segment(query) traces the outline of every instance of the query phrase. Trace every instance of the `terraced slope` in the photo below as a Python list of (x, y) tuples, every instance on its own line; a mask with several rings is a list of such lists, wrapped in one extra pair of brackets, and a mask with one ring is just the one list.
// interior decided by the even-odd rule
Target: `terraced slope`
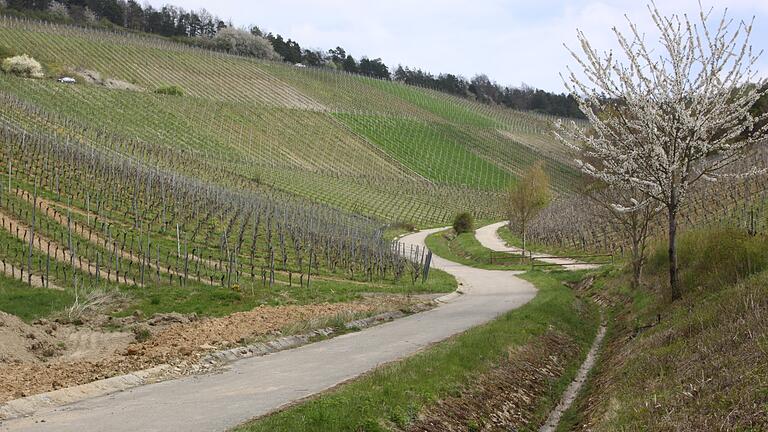
[[(164, 156), (173, 151), (180, 157), (196, 158), (196, 165), (215, 167), (236, 177), (385, 221), (404, 221), (424, 225), (442, 224), (459, 211), (472, 210), (480, 217), (498, 216), (499, 193), (533, 162), (543, 158), (558, 190), (568, 191), (576, 175), (564, 153), (550, 135), (551, 119), (484, 105), (429, 90), (344, 73), (265, 62), (191, 48), (154, 37), (116, 33), (0, 18), (0, 52), (30, 54), (45, 65), (50, 78), (42, 80), (27, 80), (0, 74), (0, 97), (10, 102), (0, 108), (0, 118), (30, 130), (81, 135), (110, 148), (142, 147), (147, 149), (146, 163), (170, 167)], [(96, 83), (61, 85), (52, 79), (60, 74), (97, 74), (123, 85), (120, 90)], [(179, 85), (186, 93), (181, 97), (154, 94), (154, 90), (163, 85)], [(215, 182), (216, 175), (200, 174)]]

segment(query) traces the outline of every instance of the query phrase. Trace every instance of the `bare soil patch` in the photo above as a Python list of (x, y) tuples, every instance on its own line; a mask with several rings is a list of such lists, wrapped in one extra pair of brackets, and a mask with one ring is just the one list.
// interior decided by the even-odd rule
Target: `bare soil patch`
[(127, 331), (107, 332), (98, 328), (78, 327), (40, 319), (32, 326), (13, 316), (2, 313), (0, 324), (0, 402), (82, 384), (166, 364), (173, 366), (172, 373), (179, 375), (192, 374), (206, 371), (198, 364), (201, 358), (211, 352), (243, 345), (255, 340), (276, 338), (293, 329), (299, 330), (322, 324), (337, 317), (348, 318), (394, 310), (418, 308), (425, 300), (403, 296), (378, 296), (348, 303), (276, 306), (261, 306), (250, 311), (237, 313), (225, 317), (200, 319), (194, 315), (169, 314), (157, 315), (145, 320), (135, 317), (100, 321), (124, 326)]
[(77, 69), (75, 73), (88, 83), (93, 84), (100, 85), (110, 89), (137, 91), (142, 91), (144, 90), (140, 87), (128, 82), (112, 78), (105, 78), (97, 71), (85, 69)]
[(57, 356), (57, 342), (56, 338), (47, 333), (41, 328), (27, 324), (17, 317), (0, 311), (0, 365), (12, 363), (31, 362), (36, 362), (49, 357)]
[(551, 381), (562, 375), (566, 366), (575, 358), (579, 351), (578, 346), (570, 337), (555, 331), (550, 331), (545, 334), (516, 349), (510, 350), (508, 357), (461, 391), (460, 395), (441, 400), (426, 409), (414, 423), (407, 430), (411, 432), (432, 432), (501, 431), (518, 430), (524, 427), (532, 428), (531, 423), (544, 420), (536, 418), (536, 410), (542, 395), (546, 392)]

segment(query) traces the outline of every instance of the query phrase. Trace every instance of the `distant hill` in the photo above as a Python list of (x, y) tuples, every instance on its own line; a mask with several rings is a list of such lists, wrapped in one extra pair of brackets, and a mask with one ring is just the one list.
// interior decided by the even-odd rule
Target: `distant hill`
[[(98, 140), (114, 142), (136, 141), (145, 146), (183, 152), (184, 157), (200, 159), (253, 183), (389, 222), (402, 221), (423, 225), (446, 223), (456, 212), (469, 209), (481, 217), (499, 217), (498, 196), (520, 172), (536, 160), (543, 159), (557, 191), (572, 189), (578, 174), (570, 165), (569, 159), (550, 134), (552, 118), (485, 105), (431, 90), (324, 69), (306, 68), (211, 52), (153, 37), (8, 18), (0, 18), (0, 53), (7, 55), (26, 53), (43, 62), (49, 78), (35, 81), (0, 74), (0, 92), (18, 103), (2, 105), (0, 116), (33, 129), (66, 134), (86, 133)], [(171, 96), (155, 92), (164, 86), (179, 86), (184, 96)], [(52, 79), (64, 75), (77, 76), (79, 84), (65, 85)], [(47, 121), (36, 121), (32, 113), (45, 113)]]

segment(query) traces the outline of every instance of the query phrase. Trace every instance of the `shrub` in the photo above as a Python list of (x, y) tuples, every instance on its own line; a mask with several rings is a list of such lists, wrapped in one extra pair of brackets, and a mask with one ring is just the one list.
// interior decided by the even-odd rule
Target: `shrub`
[(40, 63), (33, 58), (25, 54), (7, 58), (2, 62), (2, 70), (7, 73), (13, 74), (21, 77), (34, 78), (41, 78), (44, 76), (43, 69)]
[(459, 234), (465, 233), (473, 231), (474, 220), (471, 214), (467, 212), (464, 212), (457, 215), (454, 220), (453, 224), (453, 228), (456, 233)]
[(83, 11), (83, 19), (87, 24), (91, 25), (95, 24), (98, 20), (98, 15), (92, 10), (86, 6)]
[(158, 94), (168, 95), (175, 96), (184, 96), (184, 90), (178, 86), (173, 85), (171, 86), (164, 86), (157, 89), (154, 92)]

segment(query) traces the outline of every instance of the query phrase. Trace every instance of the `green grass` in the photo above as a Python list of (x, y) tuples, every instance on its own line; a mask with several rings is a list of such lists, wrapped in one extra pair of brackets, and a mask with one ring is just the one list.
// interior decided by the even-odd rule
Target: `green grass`
[[(558, 432), (579, 429), (587, 422), (593, 431), (625, 430), (629, 431), (708, 430), (714, 425), (723, 430), (755, 431), (768, 429), (768, 394), (765, 389), (768, 364), (764, 361), (768, 346), (768, 325), (765, 317), (768, 312), (768, 253), (765, 236), (750, 236), (745, 232), (730, 228), (706, 227), (681, 234), (679, 251), (682, 276), (683, 299), (670, 303), (665, 294), (666, 266), (664, 245), (660, 245), (653, 251), (646, 275), (647, 287), (634, 290), (628, 288), (629, 276), (624, 272), (605, 272), (592, 289), (592, 293), (611, 299), (606, 347), (595, 368), (583, 394), (566, 414)], [(638, 327), (654, 325), (638, 332)]]
[[(114, 316), (128, 316), (139, 310), (145, 317), (158, 313), (196, 313), (201, 316), (224, 316), (237, 312), (246, 311), (262, 305), (274, 306), (292, 304), (307, 304), (345, 302), (357, 300), (367, 293), (406, 294), (439, 294), (454, 291), (458, 285), (454, 277), (438, 269), (431, 269), (428, 283), (411, 283), (405, 279), (398, 283), (365, 284), (341, 281), (313, 280), (309, 288), (300, 288), (297, 278), (293, 287), (276, 283), (273, 287), (242, 285), (239, 291), (218, 286), (210, 286), (192, 283), (182, 287), (165, 283), (158, 285), (151, 284), (145, 287), (120, 286), (119, 291), (127, 295), (128, 304), (115, 312)], [(26, 283), (0, 276), (0, 310), (18, 316), (27, 321), (54, 316), (74, 302), (74, 296), (71, 289), (59, 290), (29, 287)]]
[(72, 304), (74, 297), (70, 292), (41, 288), (34, 288), (24, 283), (0, 275), (0, 310), (10, 314), (15, 315), (24, 320), (29, 322), (39, 318), (47, 317), (56, 312), (59, 311)]
[[(764, 235), (750, 236), (746, 231), (735, 228), (712, 228), (688, 231), (681, 234), (678, 243), (679, 265), (681, 269), (681, 281), (685, 290), (707, 289), (712, 290), (738, 281), (758, 272), (768, 269), (768, 255), (767, 240)], [(647, 271), (651, 276), (656, 275), (662, 279), (666, 276), (668, 269), (668, 254), (666, 244), (662, 243), (652, 251), (648, 261)]]
[(471, 151), (465, 145), (470, 139), (469, 135), (452, 125), (426, 122), (405, 118), (350, 114), (336, 114), (335, 116), (352, 130), (364, 136), (395, 158), (414, 171), (429, 179), (437, 182), (491, 189), (499, 189), (510, 183), (514, 177), (509, 173)]
[[(604, 263), (611, 260), (611, 257), (589, 257), (590, 253), (585, 252), (581, 249), (558, 247), (528, 241), (526, 244), (526, 249), (541, 254), (550, 254), (554, 256), (570, 256), (579, 257), (578, 261), (589, 263)], [(522, 240), (518, 235), (514, 233), (505, 225), (497, 231), (500, 238), (505, 241), (508, 245), (516, 247), (522, 248)], [(618, 260), (621, 258), (615, 255), (614, 259)]]
[[(539, 288), (539, 294), (529, 303), (487, 324), (472, 329), (400, 362), (380, 368), (360, 379), (309, 401), (239, 427), (236, 431), (376, 431), (389, 430), (382, 425), (403, 428), (426, 406), (456, 392), (479, 374), (487, 370), (513, 347), (522, 345), (551, 328), (564, 332), (574, 338), (585, 353), (597, 327), (597, 313), (588, 307), (586, 317), (579, 314), (575, 294), (563, 285), (558, 277), (575, 278), (574, 274), (548, 274), (537, 272), (524, 276)], [(546, 404), (551, 405), (569, 378), (565, 377), (552, 386), (552, 394), (544, 398)], [(544, 416), (549, 407), (541, 406), (537, 413)], [(570, 373), (576, 371), (571, 364)]]
[(453, 231), (449, 230), (432, 234), (427, 237), (425, 243), (435, 254), (443, 258), (469, 266), (486, 269), (526, 270), (530, 270), (530, 264), (520, 259), (507, 260), (505, 256), (505, 264), (491, 263), (491, 250), (486, 248), (480, 244), (476, 237), (474, 232), (464, 233), (460, 234), (449, 239), (447, 235)]
[(258, 284), (242, 283), (239, 292), (225, 287), (215, 287), (193, 284), (185, 287), (167, 286), (146, 288), (128, 287), (122, 289), (134, 299), (134, 303), (121, 311), (117, 315), (126, 317), (138, 309), (147, 316), (156, 313), (178, 312), (183, 313), (196, 313), (202, 316), (224, 316), (235, 312), (246, 311), (261, 305), (277, 306), (278, 305), (346, 302), (359, 299), (365, 293), (410, 294), (437, 294), (455, 291), (457, 284), (455, 278), (447, 273), (436, 269), (431, 269), (427, 283), (417, 282), (413, 285), (407, 280), (407, 275), (398, 283), (377, 283), (371, 284), (313, 279), (309, 287), (300, 287), (298, 278), (293, 278), (293, 286), (275, 284), (272, 288)]

